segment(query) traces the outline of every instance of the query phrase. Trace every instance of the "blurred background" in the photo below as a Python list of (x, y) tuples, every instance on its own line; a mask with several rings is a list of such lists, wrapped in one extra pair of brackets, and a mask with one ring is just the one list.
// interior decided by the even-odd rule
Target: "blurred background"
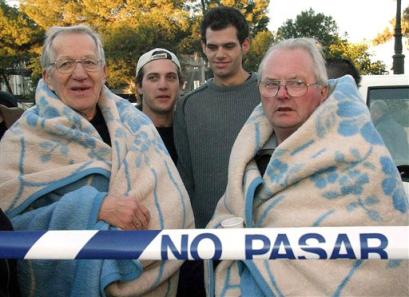
[(321, 42), (326, 57), (342, 57), (350, 59), (362, 74), (385, 74), (392, 73), (392, 57), (394, 53), (394, 30), (398, 1), (401, 8), (401, 16), (403, 54), (405, 54), (406, 74), (408, 70), (409, 28), (409, 0), (350, 0), (338, 1), (316, 0), (293, 0), (289, 1), (269, 0), (240, 1), (224, 0), (219, 1), (209, 0), (194, 1), (162, 0), (87, 0), (79, 1), (57, 0), (33, 0), (10, 1), (0, 0), (0, 89), (16, 96), (22, 104), (30, 105), (33, 100), (35, 86), (41, 76), (39, 57), (46, 29), (53, 25), (68, 25), (80, 23), (90, 24), (99, 32), (103, 40), (107, 59), (109, 87), (122, 96), (134, 102), (135, 82), (134, 84), (135, 66), (140, 54), (156, 47), (162, 47), (172, 50), (180, 57), (186, 82), (183, 88), (185, 92), (195, 89), (211, 76), (200, 47), (199, 25), (204, 12), (211, 7), (221, 5), (237, 7), (246, 16), (251, 28), (251, 49), (245, 60), (245, 70), (256, 71), (263, 54), (272, 42), (282, 39), (302, 36), (315, 37)]

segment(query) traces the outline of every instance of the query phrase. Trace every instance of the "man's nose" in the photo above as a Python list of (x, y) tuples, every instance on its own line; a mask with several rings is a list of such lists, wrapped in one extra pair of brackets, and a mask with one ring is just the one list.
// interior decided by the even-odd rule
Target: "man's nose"
[(168, 87), (168, 83), (166, 79), (167, 78), (161, 77), (158, 82), (158, 85), (160, 89), (166, 89)]
[(88, 73), (81, 62), (77, 61), (74, 66), (73, 72), (72, 73), (73, 77), (78, 79), (79, 78), (83, 78), (88, 76)]
[(289, 98), (289, 95), (287, 90), (287, 86), (284, 84), (280, 84), (277, 95), (277, 98)]
[(220, 46), (216, 51), (216, 56), (217, 58), (221, 58), (225, 56), (225, 52), (222, 46)]

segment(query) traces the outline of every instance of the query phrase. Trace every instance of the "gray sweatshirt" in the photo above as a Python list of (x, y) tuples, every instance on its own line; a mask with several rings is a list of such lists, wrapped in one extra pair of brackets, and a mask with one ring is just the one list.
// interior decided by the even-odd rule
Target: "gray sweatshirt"
[(174, 128), (175, 146), (179, 157), (177, 167), (189, 194), (195, 218), (196, 228), (204, 228), (212, 217), (216, 204), (223, 194), (227, 184), (228, 162), (232, 146), (241, 128), (253, 110), (261, 102), (257, 84), (257, 75), (253, 73), (242, 85), (230, 87), (221, 87), (214, 84), (213, 80), (209, 80), (206, 84), (190, 93), (178, 101), (175, 117)]

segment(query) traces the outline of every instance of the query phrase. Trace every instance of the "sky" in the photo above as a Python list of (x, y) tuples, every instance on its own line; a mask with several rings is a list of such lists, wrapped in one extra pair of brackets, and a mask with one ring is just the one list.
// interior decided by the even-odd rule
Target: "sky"
[[(396, 16), (396, 0), (296, 0), (270, 0), (270, 4), (268, 9), (270, 21), (268, 28), (272, 31), (276, 31), (288, 19), (295, 19), (298, 14), (311, 8), (317, 13), (322, 13), (328, 16), (332, 16), (338, 26), (338, 32), (342, 35), (347, 31), (347, 39), (351, 42), (370, 42), (379, 33), (383, 32), (386, 27), (390, 26), (389, 21)], [(370, 52), (374, 54), (373, 58), (381, 60), (387, 65), (388, 71), (392, 64), (392, 57), (394, 53), (394, 40), (386, 44), (370, 48)], [(405, 73), (409, 73), (409, 51), (405, 50)], [(401, 0), (402, 12), (404, 8), (409, 7), (409, 0)], [(405, 47), (404, 43), (407, 39), (403, 39), (403, 46)]]

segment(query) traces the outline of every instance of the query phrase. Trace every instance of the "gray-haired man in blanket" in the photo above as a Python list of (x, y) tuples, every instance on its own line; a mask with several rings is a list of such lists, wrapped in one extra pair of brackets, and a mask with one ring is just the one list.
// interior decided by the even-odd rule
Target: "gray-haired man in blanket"
[[(217, 206), (208, 228), (222, 228), (225, 221), (235, 217), (244, 218), (244, 227), (331, 227), (354, 226), (408, 226), (408, 201), (395, 165), (380, 136), (376, 131), (367, 108), (359, 95), (354, 81), (351, 76), (345, 76), (328, 85), (324, 59), (317, 43), (314, 39), (300, 38), (285, 40), (272, 46), (266, 54), (259, 68), (259, 86), (262, 102), (253, 112), (241, 130), (234, 144), (230, 158), (227, 189)], [(297, 260), (290, 245), (277, 249), (272, 242), (269, 250), (270, 260), (222, 261), (215, 269), (209, 261), (207, 268), (207, 293), (213, 296), (409, 296), (409, 266), (407, 260), (396, 261), (380, 260), (358, 260), (352, 249), (340, 250), (333, 246), (327, 258), (316, 252), (316, 260)], [(326, 244), (318, 240), (312, 240), (308, 245), (321, 249)], [(271, 155), (261, 153), (266, 151), (273, 151)]]

